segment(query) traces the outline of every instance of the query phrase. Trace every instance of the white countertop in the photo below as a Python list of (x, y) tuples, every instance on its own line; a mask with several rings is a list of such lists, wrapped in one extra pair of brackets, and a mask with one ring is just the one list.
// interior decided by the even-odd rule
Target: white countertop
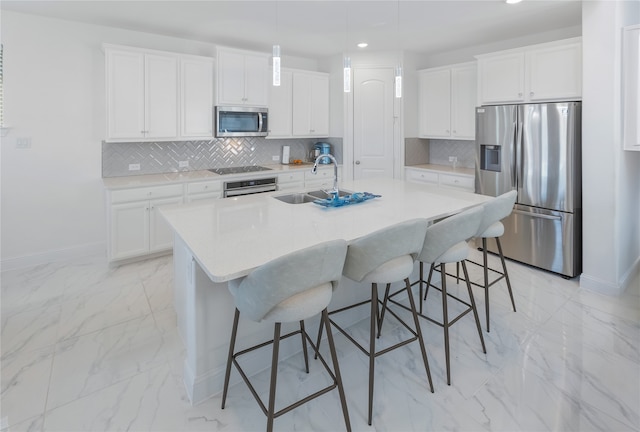
[[(102, 178), (105, 188), (111, 190), (151, 186), (209, 180), (223, 179), (224, 180), (231, 180), (235, 178), (245, 178), (249, 176), (253, 178), (267, 177), (290, 171), (306, 170), (311, 170), (313, 163), (304, 163), (297, 165), (291, 164), (287, 165), (283, 164), (262, 165), (270, 170), (244, 173), (220, 175), (207, 170), (186, 171), (182, 172), (116, 177), (112, 177)], [(320, 165), (319, 168), (329, 167), (333, 168), (333, 165)]]
[(405, 168), (412, 168), (423, 169), (440, 172), (475, 177), (475, 170), (472, 168), (456, 167), (455, 169), (451, 166), (447, 165), (431, 164), (421, 164), (417, 165), (405, 166)]
[(285, 195), (290, 192), (275, 192), (161, 207), (159, 211), (186, 245), (213, 282), (224, 282), (247, 275), (252, 269), (282, 255), (322, 242), (334, 239), (352, 240), (387, 226), (414, 218), (438, 219), (453, 214), (481, 203), (491, 198), (482, 195), (389, 179), (368, 179), (343, 183), (341, 189), (356, 192), (369, 192), (383, 196), (358, 204), (335, 208), (325, 208), (314, 203), (288, 204), (272, 198), (278, 195)]

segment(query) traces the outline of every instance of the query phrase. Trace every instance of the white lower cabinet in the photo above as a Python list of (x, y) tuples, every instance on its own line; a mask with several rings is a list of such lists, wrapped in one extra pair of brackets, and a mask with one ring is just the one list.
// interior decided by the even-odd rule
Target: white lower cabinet
[(188, 183), (186, 187), (186, 201), (189, 202), (206, 199), (215, 199), (222, 198), (223, 193), (222, 182), (223, 181), (218, 180), (214, 181), (207, 181)]
[(278, 191), (286, 191), (303, 190), (305, 183), (305, 173), (301, 170), (297, 172), (289, 172), (278, 175)]
[(428, 184), (441, 187), (458, 189), (470, 192), (475, 192), (475, 181), (474, 177), (470, 175), (445, 173), (434, 170), (429, 170), (422, 168), (413, 168), (405, 167), (405, 180), (411, 182)]
[(111, 191), (108, 195), (109, 218), (108, 223), (109, 234), (108, 257), (110, 261), (125, 259), (171, 249), (173, 236), (171, 231), (157, 210), (160, 205), (179, 204), (183, 202), (183, 185), (171, 185)]

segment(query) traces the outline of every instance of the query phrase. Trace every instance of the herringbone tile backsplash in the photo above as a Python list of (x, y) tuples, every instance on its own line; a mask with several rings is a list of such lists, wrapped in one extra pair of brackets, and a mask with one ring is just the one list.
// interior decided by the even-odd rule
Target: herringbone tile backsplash
[[(224, 167), (271, 164), (278, 163), (282, 154), (282, 147), (286, 145), (290, 146), (290, 158), (308, 160), (310, 151), (317, 141), (327, 142), (332, 145), (332, 151), (338, 162), (342, 162), (342, 138), (269, 140), (260, 138), (231, 138), (202, 141), (149, 142), (114, 143), (102, 142), (102, 177), (113, 177), (197, 170)], [(140, 164), (140, 171), (129, 171), (129, 164)], [(180, 167), (180, 161), (188, 161), (188, 168)], [(273, 156), (278, 156), (278, 162), (273, 161)]]

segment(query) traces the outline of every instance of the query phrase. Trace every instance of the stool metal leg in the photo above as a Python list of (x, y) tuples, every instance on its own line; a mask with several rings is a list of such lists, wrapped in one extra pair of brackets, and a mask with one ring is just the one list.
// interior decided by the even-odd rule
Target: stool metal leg
[(377, 284), (372, 282), (371, 293), (371, 305), (370, 328), (370, 337), (369, 360), (369, 393), (368, 416), (368, 423), (371, 427), (372, 423), (373, 399), (374, 389), (375, 356), (376, 325), (378, 313), (378, 301)]
[(336, 379), (344, 418), (347, 431), (351, 432), (351, 428), (346, 399), (340, 371), (333, 337), (330, 325), (327, 308), (322, 311), (322, 321), (327, 328), (327, 338), (331, 356), (332, 358), (334, 368), (334, 372)]
[(425, 290), (423, 301), (426, 301), (428, 293), (428, 291), (431, 285), (432, 275), (433, 275), (434, 265), (432, 264), (430, 268)]
[(490, 321), (489, 302), (489, 287), (488, 264), (487, 239), (482, 237), (483, 259), (484, 282), (485, 298), (486, 324), (487, 332), (490, 332), (490, 324), (489, 319)]
[(423, 338), (416, 308), (415, 303), (411, 289), (411, 285), (408, 277), (405, 281), (407, 293), (409, 299), (411, 310), (413, 316), (414, 324), (416, 328), (416, 333), (417, 337), (420, 347), (421, 353), (425, 367), (430, 388), (430, 390), (433, 394), (434, 390), (427, 357), (426, 350)]
[(472, 311), (473, 313), (482, 347), (484, 353), (486, 354), (486, 349), (478, 314), (474, 297), (469, 279), (468, 271), (467, 269), (466, 262), (462, 261), (463, 274), (466, 280), (466, 284), (468, 289)]
[(229, 383), (232, 362), (233, 358), (238, 326), (240, 313), (236, 307), (234, 318), (231, 337), (227, 362), (222, 398), (221, 409), (224, 409), (226, 400)]
[(443, 314), (443, 326), (444, 334), (445, 356), (446, 365), (447, 383), (449, 385), (451, 384), (450, 369), (450, 361), (449, 338), (449, 325), (448, 314), (447, 299), (446, 276), (446, 272), (445, 263), (440, 263), (441, 281), (442, 302)]
[(378, 332), (377, 337), (380, 338), (381, 334), (382, 323), (383, 323), (385, 313), (387, 306), (391, 284), (387, 284), (386, 286), (384, 298), (381, 312), (377, 322)]
[(309, 369), (308, 354), (307, 350), (306, 337), (305, 338), (306, 333), (305, 329), (304, 320), (300, 320), (300, 326), (302, 342), (303, 353), (306, 373), (309, 373)]
[(516, 308), (513, 294), (507, 269), (506, 264), (502, 250), (500, 239), (496, 236), (496, 241), (503, 269), (504, 275), (507, 285), (508, 290), (510, 297), (512, 303), (513, 311), (516, 312)]
[(273, 350), (272, 357), (271, 374), (269, 396), (269, 401), (267, 417), (267, 432), (273, 432), (273, 424), (275, 416), (275, 407), (276, 387), (278, 363), (278, 359), (280, 338), (281, 323), (275, 323), (274, 330)]

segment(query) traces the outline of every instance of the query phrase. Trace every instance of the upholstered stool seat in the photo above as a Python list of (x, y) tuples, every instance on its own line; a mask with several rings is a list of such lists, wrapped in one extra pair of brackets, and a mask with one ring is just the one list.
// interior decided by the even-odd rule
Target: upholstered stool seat
[[(222, 408), (224, 409), (227, 395), (232, 363), (236, 367), (267, 418), (267, 431), (273, 430), (274, 419), (281, 415), (334, 389), (338, 389), (347, 431), (351, 429), (347, 406), (329, 320), (327, 312), (327, 307), (341, 277), (348, 246), (344, 240), (335, 240), (304, 249), (273, 260), (255, 269), (239, 283), (229, 284), (236, 306), (230, 344), (222, 398)], [(321, 321), (327, 329), (327, 338), (333, 365), (333, 372), (328, 366), (324, 359), (320, 357), (323, 365), (333, 380), (332, 384), (280, 410), (275, 410), (279, 344), (281, 340), (296, 335), (301, 334), (306, 373), (309, 372), (307, 342), (319, 357), (318, 350), (306, 332), (304, 326), (304, 320), (319, 314), (322, 316)], [(268, 406), (265, 405), (237, 361), (239, 356), (264, 347), (273, 343), (270, 386)], [(272, 341), (265, 342), (240, 351), (235, 351), (238, 324), (241, 312), (244, 317), (256, 322), (274, 323), (274, 336)], [(281, 334), (281, 323), (299, 322), (300, 329), (283, 336)]]
[[(408, 278), (413, 271), (415, 259), (422, 246), (428, 223), (422, 219), (416, 219), (391, 226), (355, 240), (349, 244), (343, 275), (354, 281), (371, 284), (371, 293), (367, 300), (329, 312), (329, 315), (340, 313), (365, 304), (370, 304), (370, 321), (369, 348), (365, 348), (344, 329), (339, 326), (332, 320), (329, 321), (369, 358), (369, 381), (368, 424), (372, 425), (375, 366), (375, 358), (413, 342), (418, 342), (430, 389), (433, 393), (433, 388), (426, 351)], [(384, 317), (379, 311), (378, 284), (386, 284), (387, 295), (392, 283), (404, 281), (404, 286), (401, 290), (408, 294), (412, 312), (413, 326), (410, 326), (392, 311), (388, 311), (411, 333), (412, 337), (376, 352), (376, 331), (379, 338)], [(322, 334), (322, 324), (318, 336), (318, 345)], [(387, 309), (383, 306), (383, 312)]]

